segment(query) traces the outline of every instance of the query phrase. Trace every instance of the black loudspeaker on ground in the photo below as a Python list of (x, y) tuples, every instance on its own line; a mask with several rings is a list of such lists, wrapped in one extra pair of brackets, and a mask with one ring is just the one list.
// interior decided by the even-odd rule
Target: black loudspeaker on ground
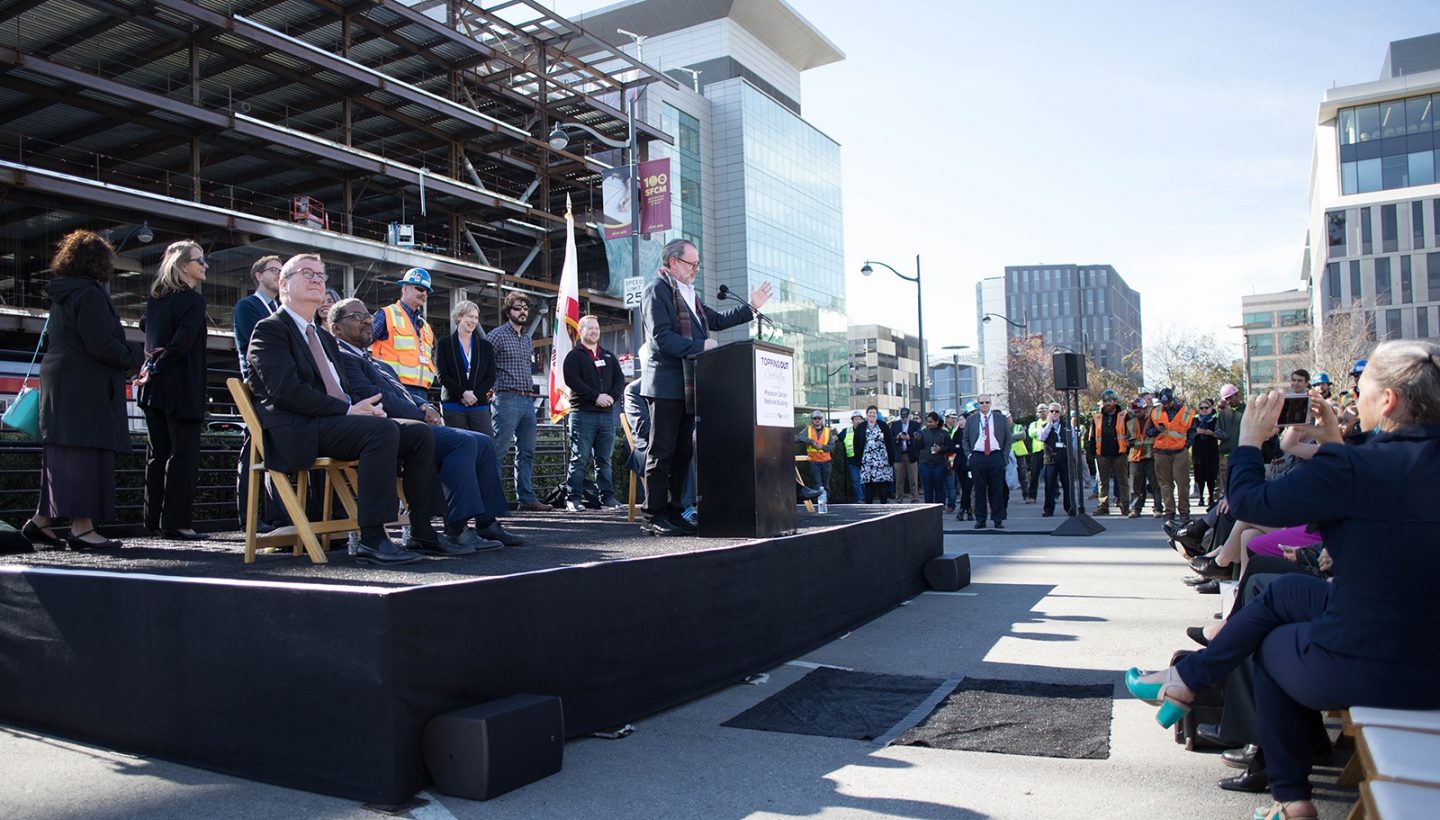
[(424, 760), (438, 791), (442, 794), (483, 801), (511, 791), (560, 771), (563, 763), (564, 721), (561, 699), (555, 697), (535, 695), (515, 695), (442, 715), (433, 719), (424, 729), (422, 742)]
[(969, 585), (971, 576), (970, 558), (967, 553), (957, 555), (947, 555), (931, 559), (924, 565), (924, 573), (927, 583), (932, 590), (952, 592), (960, 590)]

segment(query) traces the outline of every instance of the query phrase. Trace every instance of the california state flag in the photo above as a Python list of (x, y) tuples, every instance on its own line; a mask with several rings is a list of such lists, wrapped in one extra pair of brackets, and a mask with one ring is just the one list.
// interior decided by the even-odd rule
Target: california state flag
[(549, 381), (549, 411), (552, 423), (559, 423), (570, 411), (570, 392), (564, 380), (563, 365), (565, 358), (574, 348), (580, 314), (578, 298), (578, 263), (574, 233), (574, 223), (570, 197), (567, 193), (566, 228), (566, 244), (556, 308)]

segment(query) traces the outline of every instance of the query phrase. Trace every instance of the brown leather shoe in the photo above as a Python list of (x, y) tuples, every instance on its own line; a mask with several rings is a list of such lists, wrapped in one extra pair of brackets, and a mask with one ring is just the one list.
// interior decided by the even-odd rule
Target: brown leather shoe
[(538, 501), (524, 502), (519, 505), (519, 509), (523, 511), (542, 512), (550, 512), (555, 510), (551, 506)]

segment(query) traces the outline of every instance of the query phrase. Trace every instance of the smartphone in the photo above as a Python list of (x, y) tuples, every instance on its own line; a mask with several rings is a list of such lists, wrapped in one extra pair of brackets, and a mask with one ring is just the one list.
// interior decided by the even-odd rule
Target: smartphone
[(1284, 397), (1281, 411), (1277, 422), (1279, 426), (1293, 426), (1305, 424), (1309, 421), (1309, 406), (1310, 398), (1307, 393), (1287, 393)]

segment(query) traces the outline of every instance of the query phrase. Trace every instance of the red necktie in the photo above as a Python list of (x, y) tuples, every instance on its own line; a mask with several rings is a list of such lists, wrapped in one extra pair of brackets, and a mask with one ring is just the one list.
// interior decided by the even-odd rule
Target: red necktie
[(327, 394), (334, 398), (348, 402), (348, 398), (339, 385), (330, 367), (313, 324), (307, 326), (306, 331), (307, 342), (316, 367), (319, 371), (325, 386)]
[(981, 433), (984, 438), (984, 447), (983, 452), (985, 456), (991, 454), (991, 441), (988, 429), (989, 418), (987, 413), (982, 419), (982, 426)]

